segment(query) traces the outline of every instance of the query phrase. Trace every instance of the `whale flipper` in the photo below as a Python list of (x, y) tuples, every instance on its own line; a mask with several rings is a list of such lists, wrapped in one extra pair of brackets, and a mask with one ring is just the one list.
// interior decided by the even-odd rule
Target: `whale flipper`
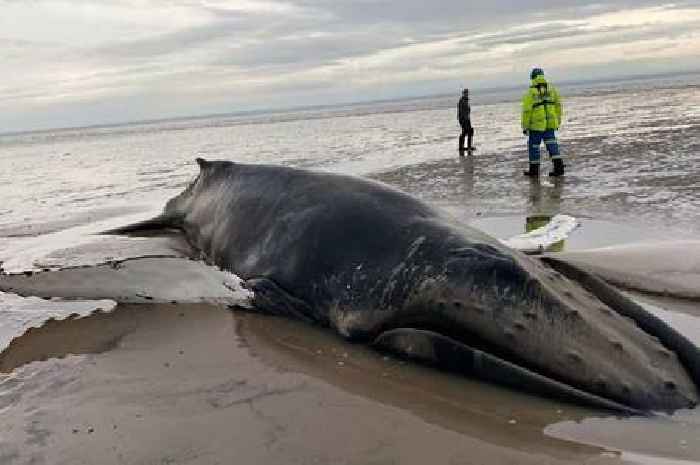
[(244, 282), (244, 287), (253, 292), (254, 296), (252, 300), (253, 306), (260, 311), (272, 315), (290, 317), (313, 324), (314, 320), (308, 316), (313, 314), (310, 310), (310, 306), (302, 300), (291, 295), (270, 279), (266, 278), (257, 278), (255, 279), (250, 279)]

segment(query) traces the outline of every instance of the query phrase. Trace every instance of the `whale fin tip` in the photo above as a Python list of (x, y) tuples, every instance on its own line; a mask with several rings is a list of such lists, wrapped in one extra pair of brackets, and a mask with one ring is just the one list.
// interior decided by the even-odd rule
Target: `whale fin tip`
[(100, 232), (99, 234), (106, 235), (121, 235), (144, 236), (161, 235), (167, 231), (177, 228), (177, 223), (172, 216), (162, 215), (157, 216), (157, 217), (120, 227)]

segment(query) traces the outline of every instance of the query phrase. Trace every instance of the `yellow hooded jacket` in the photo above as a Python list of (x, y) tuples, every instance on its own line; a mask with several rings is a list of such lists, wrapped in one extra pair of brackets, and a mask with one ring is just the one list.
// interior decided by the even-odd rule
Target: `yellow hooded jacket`
[(547, 82), (543, 75), (538, 75), (531, 81), (531, 85), (522, 100), (522, 111), (521, 124), (523, 130), (543, 131), (548, 130), (558, 130), (563, 117), (563, 109), (560, 96), (556, 88)]

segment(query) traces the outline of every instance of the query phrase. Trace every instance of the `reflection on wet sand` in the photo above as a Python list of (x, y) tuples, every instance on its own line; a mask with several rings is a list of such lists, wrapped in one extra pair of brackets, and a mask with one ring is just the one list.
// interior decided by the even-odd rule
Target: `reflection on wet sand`
[(555, 456), (567, 457), (572, 451), (591, 452), (574, 445), (550, 441), (541, 431), (544, 427), (565, 417), (569, 420), (576, 421), (592, 415), (610, 415), (606, 412), (592, 411), (573, 405), (540, 398), (388, 357), (361, 345), (347, 343), (332, 334), (317, 328), (308, 328), (295, 321), (249, 314), (241, 314), (237, 316), (241, 337), (268, 363), (314, 376), (352, 393), (410, 411), (427, 421), (495, 445), (531, 452), (547, 452)]
[[(0, 375), (0, 407), (6, 420), (0, 430), (0, 449), (14, 455), (11, 463), (73, 463), (80, 458), (99, 453), (103, 463), (201, 463), (233, 460), (237, 463), (426, 463), (478, 463), (499, 464), (620, 463), (611, 452), (545, 436), (542, 428), (555, 421), (577, 421), (593, 412), (449, 375), (385, 357), (365, 347), (346, 343), (326, 331), (287, 320), (231, 311), (206, 305), (119, 306), (112, 314), (100, 314), (76, 320), (54, 321), (19, 338), (2, 355), (2, 367), (13, 375)], [(35, 363), (29, 362), (63, 355), (95, 352), (102, 354)], [(42, 440), (37, 440), (36, 429), (42, 429)]]
[[(543, 183), (540, 177), (528, 178), (529, 184), (528, 203), (526, 211), (528, 212), (526, 219), (525, 228), (526, 233), (530, 232), (544, 226), (551, 221), (554, 216), (560, 213), (563, 189), (566, 178), (557, 177), (553, 178), (552, 183)], [(550, 252), (560, 252), (564, 250), (565, 244), (565, 240), (561, 240), (549, 246), (546, 250)]]
[(544, 181), (539, 177), (528, 178), (528, 204), (526, 210), (528, 216), (540, 215), (541, 216), (553, 216), (561, 212), (561, 207), (566, 178), (556, 177), (551, 180)]
[(134, 313), (139, 310), (133, 308), (121, 309), (117, 311), (106, 313), (98, 311), (87, 317), (79, 318), (72, 316), (62, 320), (51, 319), (45, 322), (41, 327), (28, 329), (22, 336), (14, 339), (5, 350), (0, 353), (0, 373), (9, 373), (21, 366), (36, 361), (43, 361), (54, 358), (62, 358), (71, 354), (101, 353), (115, 348), (124, 335), (135, 329)]
[(474, 188), (474, 156), (469, 156), (460, 158), (459, 161), (462, 166), (463, 194), (465, 200), (469, 199), (472, 195)]
[[(659, 465), (684, 465), (697, 464), (700, 456), (700, 445), (697, 440), (700, 429), (700, 419), (692, 412), (681, 412), (676, 414), (672, 420), (663, 417), (651, 418), (632, 418), (619, 420), (599, 419), (586, 419), (579, 422), (568, 421), (549, 426), (544, 431), (551, 436), (608, 448), (613, 442), (615, 447), (635, 451), (636, 463)], [(626, 452), (621, 455), (625, 458)]]
[[(529, 233), (545, 226), (550, 223), (553, 217), (548, 215), (534, 215), (526, 217), (525, 229), (525, 233)], [(544, 249), (544, 251), (553, 252), (561, 252), (564, 248), (565, 243), (565, 239), (555, 242)]]

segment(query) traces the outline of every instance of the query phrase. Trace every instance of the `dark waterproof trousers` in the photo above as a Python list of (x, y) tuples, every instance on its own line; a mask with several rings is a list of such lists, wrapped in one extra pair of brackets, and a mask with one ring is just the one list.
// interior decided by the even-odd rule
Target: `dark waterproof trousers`
[(474, 128), (470, 125), (461, 125), (462, 131), (459, 137), (459, 150), (464, 152), (465, 148), (464, 146), (465, 138), (467, 138), (467, 148), (469, 149), (473, 148), (472, 143), (474, 132)]

